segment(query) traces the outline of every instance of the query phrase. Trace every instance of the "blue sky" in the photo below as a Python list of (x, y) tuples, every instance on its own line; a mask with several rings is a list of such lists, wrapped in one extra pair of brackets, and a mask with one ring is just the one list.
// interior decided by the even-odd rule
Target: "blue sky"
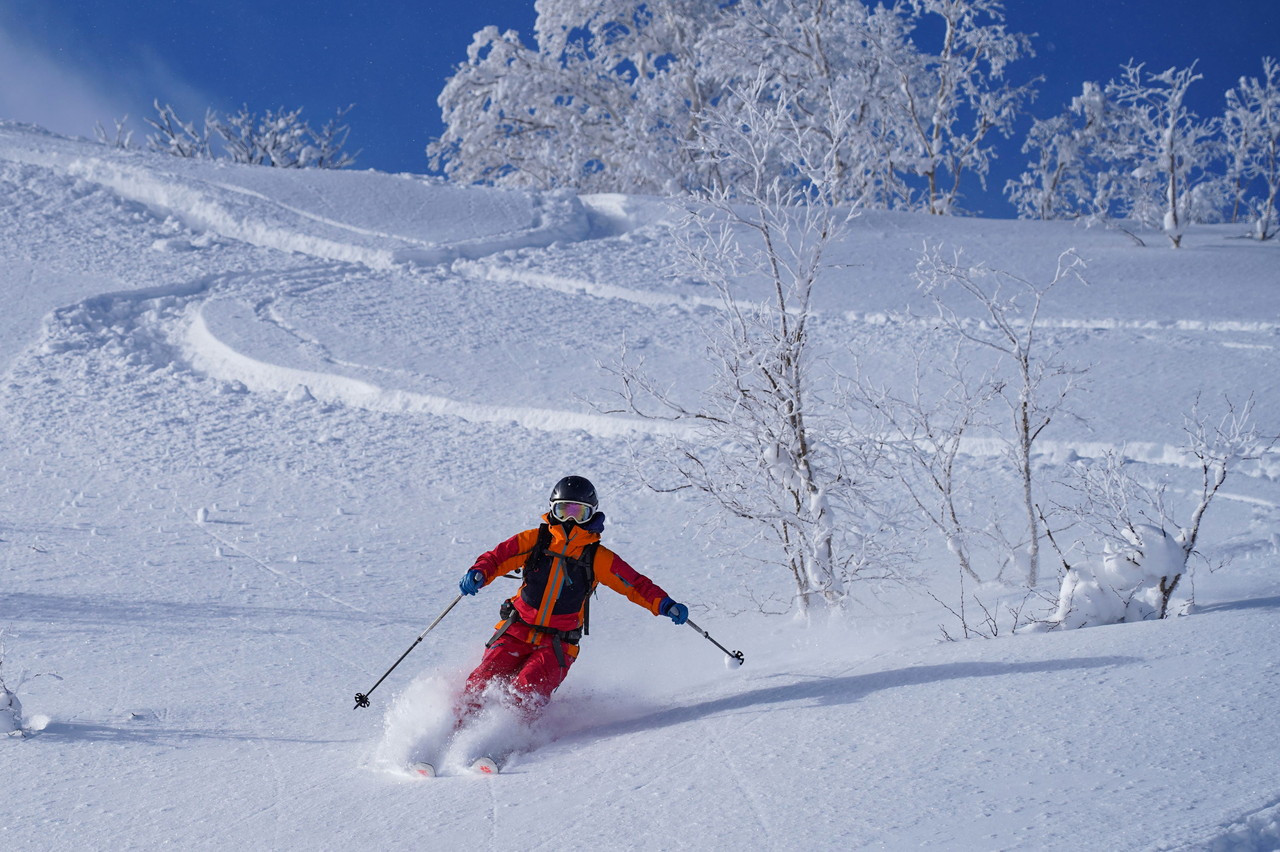
[[(474, 32), (489, 24), (530, 34), (535, 17), (533, 0), (487, 0), (483, 2), (345, 2), (314, 0), (304, 5), (237, 0), (186, 3), (175, 0), (118, 0), (108, 4), (79, 0), (0, 0), (0, 118), (31, 122), (65, 134), (91, 136), (97, 121), (106, 126), (127, 114), (135, 119), (152, 114), (152, 99), (170, 103), (187, 119), (202, 119), (206, 106), (222, 112), (304, 107), (304, 116), (317, 126), (351, 103), (349, 150), (361, 150), (356, 167), (388, 171), (426, 172), (425, 144), (442, 130), (435, 98), (464, 54)], [(1040, 118), (1060, 112), (1086, 79), (1106, 83), (1131, 56), (1154, 70), (1198, 62), (1204, 78), (1192, 88), (1190, 106), (1204, 116), (1221, 112), (1223, 94), (1241, 75), (1260, 76), (1263, 55), (1280, 56), (1280, 1), (1259, 0), (1006, 0), (1006, 21), (1011, 30), (1032, 34), (1037, 56), (1010, 67), (1014, 80), (1045, 76), (1032, 111)], [(1012, 142), (1002, 145), (992, 184), (996, 189), (1023, 169), (1024, 157), (1019, 151), (1026, 123)], [(990, 193), (978, 204), (987, 215), (1008, 216), (1013, 212), (998, 194)]]

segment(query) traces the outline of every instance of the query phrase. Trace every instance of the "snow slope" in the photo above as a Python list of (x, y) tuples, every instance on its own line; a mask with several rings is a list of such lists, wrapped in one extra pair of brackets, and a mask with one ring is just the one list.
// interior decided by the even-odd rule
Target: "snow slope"
[[(693, 504), (637, 487), (627, 458), (655, 451), (653, 423), (598, 412), (611, 380), (595, 366), (627, 343), (686, 394), (700, 387), (700, 322), (716, 305), (706, 285), (665, 272), (673, 253), (660, 200), (456, 188), (413, 176), (358, 172), (287, 172), (194, 162), (118, 150), (0, 122), (1, 464), (7, 489), (0, 510), (0, 676), (20, 699), (29, 736), (1, 738), (0, 843), (14, 849), (272, 848), (709, 849), (761, 848), (1118, 849), (1280, 849), (1280, 488), (1275, 457), (1235, 473), (1207, 519), (1193, 615), (1166, 621), (983, 641), (938, 642), (955, 619), (922, 591), (885, 590), (836, 624), (808, 628), (757, 612), (747, 598), (786, 595), (786, 579), (719, 560), (688, 520)], [(1085, 421), (1059, 424), (1043, 446), (1047, 465), (1112, 449), (1184, 490), (1195, 482), (1178, 448), (1182, 415), (1198, 392), (1256, 397), (1259, 422), (1277, 431), (1280, 247), (1242, 239), (1228, 226), (1192, 230), (1182, 251), (1061, 224), (866, 214), (842, 249), (849, 272), (821, 293), (817, 331), (890, 371), (928, 335), (910, 279), (920, 245), (933, 240), (1038, 280), (1069, 247), (1087, 258), (1090, 285), (1056, 293), (1045, 321), (1052, 344), (1091, 367)], [(422, 750), (494, 622), (500, 589), (463, 601), (356, 712), (352, 706), (457, 594), (457, 579), (478, 553), (535, 521), (551, 483), (568, 472), (591, 476), (603, 494), (608, 543), (692, 608), (695, 621), (748, 660), (733, 671), (703, 638), (602, 592), (581, 659), (538, 729), (514, 732), (500, 717), (483, 733), (522, 746), (503, 776), (412, 781), (391, 766)], [(943, 560), (921, 566), (927, 587), (947, 601), (955, 570)]]

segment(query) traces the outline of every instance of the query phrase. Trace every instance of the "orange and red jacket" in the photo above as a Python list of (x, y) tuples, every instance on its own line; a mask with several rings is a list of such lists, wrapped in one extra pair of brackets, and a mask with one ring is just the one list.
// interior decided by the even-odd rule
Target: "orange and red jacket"
[[(600, 582), (656, 615), (664, 598), (669, 597), (664, 590), (603, 545), (597, 546), (592, 564), (593, 578), (590, 589), (566, 589), (566, 584), (572, 582), (565, 559), (577, 560), (588, 545), (599, 541), (599, 533), (590, 531), (578, 525), (561, 525), (544, 516), (543, 521), (548, 524), (552, 536), (546, 552), (551, 556), (549, 573), (540, 593), (530, 595), (530, 578), (525, 578), (518, 593), (512, 599), (522, 623), (513, 623), (509, 630), (514, 636), (539, 645), (544, 634), (530, 628), (544, 628), (555, 631), (573, 631), (583, 626), (582, 603)], [(524, 567), (536, 544), (539, 530), (535, 528), (518, 533), (477, 558), (471, 569), (483, 572), (486, 585), (501, 576)], [(567, 608), (562, 602), (562, 597), (570, 602)]]

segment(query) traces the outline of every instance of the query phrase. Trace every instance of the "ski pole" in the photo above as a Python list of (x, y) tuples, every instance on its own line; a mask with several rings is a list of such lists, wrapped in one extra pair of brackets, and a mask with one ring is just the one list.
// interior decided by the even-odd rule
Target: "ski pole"
[(700, 627), (691, 620), (685, 620), (687, 625), (699, 633), (723, 652), (731, 659), (736, 661), (739, 666), (745, 663), (744, 654), (740, 650), (731, 652), (718, 642), (706, 631)]
[(463, 595), (459, 594), (444, 610), (417, 638), (414, 642), (373, 686), (365, 693), (356, 693), (354, 709), (371, 706), (368, 697), (421, 641), (430, 631), (436, 627), (458, 602), (462, 600)]

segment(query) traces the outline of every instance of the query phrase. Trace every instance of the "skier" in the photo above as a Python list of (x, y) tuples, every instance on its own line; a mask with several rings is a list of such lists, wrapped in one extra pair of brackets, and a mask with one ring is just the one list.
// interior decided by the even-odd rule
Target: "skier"
[(509, 687), (516, 706), (528, 720), (534, 719), (566, 676), (578, 653), (579, 638), (588, 632), (589, 598), (598, 583), (602, 583), (657, 615), (667, 616), (678, 626), (688, 621), (688, 607), (673, 600), (665, 591), (599, 542), (605, 519), (592, 483), (581, 476), (566, 476), (553, 486), (549, 508), (538, 528), (522, 531), (477, 558), (460, 582), (461, 594), (472, 595), (502, 575), (523, 567), (521, 584), (516, 594), (502, 604), (500, 621), (481, 661), (467, 679), (458, 713), (459, 725), (482, 706), (480, 697), (491, 682)]

